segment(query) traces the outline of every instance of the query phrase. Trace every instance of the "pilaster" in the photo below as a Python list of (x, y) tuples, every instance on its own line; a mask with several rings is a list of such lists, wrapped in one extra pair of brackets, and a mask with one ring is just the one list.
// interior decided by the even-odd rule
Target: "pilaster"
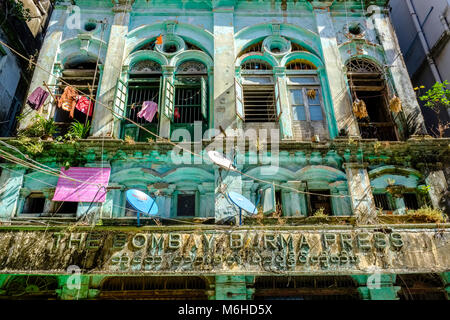
[(113, 7), (114, 17), (110, 33), (104, 66), (102, 74), (101, 81), (93, 116), (91, 134), (94, 137), (103, 137), (101, 136), (112, 137), (114, 134), (114, 116), (110, 109), (113, 109), (114, 98), (117, 82), (121, 75), (125, 48), (126, 38), (130, 17), (131, 6), (134, 1), (129, 1), (125, 2), (121, 0), (113, 0), (115, 6)]
[(394, 286), (396, 278), (396, 274), (375, 274), (371, 275), (355, 275), (351, 277), (360, 285), (358, 290), (363, 300), (399, 300), (397, 292), (402, 288), (398, 286)]
[[(324, 58), (325, 68), (329, 86), (329, 91), (331, 95), (331, 102), (337, 123), (338, 131), (342, 129), (346, 129), (350, 135), (354, 135), (359, 136), (359, 130), (357, 122), (352, 112), (351, 103), (347, 88), (344, 67), (337, 43), (336, 34), (329, 8), (333, 2), (329, 1), (325, 2), (314, 1), (310, 3), (312, 4), (322, 48), (322, 54)], [(332, 138), (336, 133), (330, 132)]]
[(347, 177), (349, 194), (351, 198), (351, 203), (353, 211), (355, 215), (361, 218), (364, 216), (368, 218), (373, 216), (375, 214), (376, 210), (368, 173), (364, 165), (356, 163), (346, 163), (344, 165)]
[(6, 165), (2, 165), (3, 169), (0, 178), (0, 220), (10, 220), (15, 213), (17, 209), (20, 196), (20, 192), (23, 182), (25, 171), (24, 167), (10, 166)]

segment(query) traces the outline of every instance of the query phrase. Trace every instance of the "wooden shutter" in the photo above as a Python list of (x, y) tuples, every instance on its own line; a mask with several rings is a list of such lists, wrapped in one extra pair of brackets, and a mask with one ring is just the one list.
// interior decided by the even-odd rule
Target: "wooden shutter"
[(281, 79), (279, 78), (277, 78), (275, 85), (275, 100), (276, 108), (277, 120), (278, 122), (280, 118), (282, 113), (280, 98), (280, 83)]
[(264, 214), (269, 214), (275, 211), (276, 208), (275, 191), (272, 185), (271, 185), (261, 189), (262, 195), (262, 200), (261, 202)]
[(165, 78), (164, 83), (164, 97), (163, 110), (163, 114), (172, 121), (173, 121), (174, 111), (174, 100), (175, 88), (173, 84), (173, 81), (169, 78)]
[(239, 118), (244, 121), (245, 121), (245, 117), (243, 99), (243, 90), (242, 86), (236, 78), (235, 81), (236, 101), (236, 113)]
[(207, 98), (208, 96), (206, 80), (204, 77), (201, 77), (201, 110), (203, 118), (207, 121), (208, 119), (208, 107)]
[(114, 111), (125, 116), (126, 116), (125, 111), (126, 111), (127, 101), (127, 85), (126, 83), (119, 79), (118, 80), (116, 85), (116, 89), (114, 101)]

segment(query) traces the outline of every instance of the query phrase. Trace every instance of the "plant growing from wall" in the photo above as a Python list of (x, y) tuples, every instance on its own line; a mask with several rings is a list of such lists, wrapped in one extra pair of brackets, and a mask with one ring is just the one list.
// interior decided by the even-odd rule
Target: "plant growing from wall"
[(57, 133), (59, 129), (54, 120), (52, 119), (46, 119), (38, 114), (33, 118), (33, 123), (28, 127), (18, 132), (18, 136), (31, 137), (36, 137), (48, 140), (51, 140), (53, 135)]
[[(443, 120), (440, 114), (443, 110), (447, 111), (450, 107), (450, 91), (447, 87), (450, 83), (446, 80), (443, 82), (436, 82), (430, 90), (429, 90), (423, 95), (418, 98), (422, 101), (426, 101), (424, 105), (434, 111), (435, 114), (438, 121), (438, 132), (432, 132), (441, 138), (444, 136), (446, 130), (450, 128), (450, 123)], [(416, 92), (420, 88), (415, 88)]]
[(445, 214), (439, 209), (435, 209), (429, 206), (426, 205), (416, 210), (408, 210), (406, 214), (408, 216), (414, 218), (423, 219), (427, 221), (425, 222), (433, 222), (440, 223), (444, 222), (448, 220), (448, 216)]
[(86, 124), (87, 125), (84, 125), (78, 121), (76, 120), (72, 122), (68, 130), (68, 132), (65, 136), (65, 138), (70, 140), (79, 139), (85, 139), (89, 135), (90, 129), (90, 124), (88, 120)]
[(32, 18), (31, 13), (29, 9), (25, 9), (23, 5), (22, 1), (8, 0), (4, 0), (6, 1), (1, 1), (2, 4), (1, 9), (6, 18), (5, 19), (0, 25), (3, 25), (7, 18), (10, 17), (24, 21), (29, 22)]

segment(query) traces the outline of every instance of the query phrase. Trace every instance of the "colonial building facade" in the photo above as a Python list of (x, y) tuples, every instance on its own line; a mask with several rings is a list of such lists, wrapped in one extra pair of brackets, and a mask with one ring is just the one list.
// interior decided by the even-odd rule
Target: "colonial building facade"
[[(0, 179), (0, 213), (2, 237), (0, 241), (0, 294), (4, 297), (39, 297), (69, 299), (132, 298), (266, 299), (271, 298), (324, 299), (397, 299), (448, 298), (449, 268), (448, 226), (443, 218), (410, 213), (422, 207), (447, 212), (449, 140), (427, 138), (424, 121), (387, 14), (385, 1), (237, 1), (81, 0), (56, 3), (37, 64), (29, 94), (40, 86), (51, 93), (40, 110), (24, 107), (18, 131), (31, 127), (37, 116), (54, 120), (60, 130), (51, 138), (3, 139), (0, 148), (3, 161)], [(105, 169), (110, 173), (105, 202), (61, 202), (53, 200), (60, 176), (53, 171), (66, 167)], [(140, 216), (126, 201), (126, 191), (132, 189), (144, 191), (155, 198), (159, 213), (154, 217)], [(69, 85), (95, 102), (92, 114), (75, 109), (73, 114), (57, 105)], [(239, 226), (239, 210), (228, 197), (232, 191), (243, 195), (258, 206), (258, 215), (244, 215)], [(87, 139), (61, 139), (75, 120), (91, 126)], [(232, 171), (219, 167), (207, 157), (208, 150), (219, 150), (234, 163)], [(158, 105), (150, 118), (142, 115), (147, 106)]]

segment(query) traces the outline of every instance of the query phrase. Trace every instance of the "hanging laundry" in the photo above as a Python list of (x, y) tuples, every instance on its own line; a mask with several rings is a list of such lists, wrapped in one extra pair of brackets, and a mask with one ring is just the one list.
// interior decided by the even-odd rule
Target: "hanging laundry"
[(180, 113), (178, 108), (175, 108), (174, 111), (174, 118), (176, 119), (180, 119), (181, 117)]
[(62, 108), (65, 112), (66, 111), (70, 112), (70, 116), (72, 119), (74, 115), (75, 105), (76, 107), (77, 97), (78, 97), (75, 89), (70, 86), (67, 86), (64, 90), (64, 91), (60, 98), (58, 103), (58, 107)]
[(89, 117), (92, 116), (93, 110), (93, 101), (92, 101), (87, 97), (83, 96), (79, 96), (76, 106), (76, 109), (89, 116)]
[(32, 108), (35, 110), (39, 110), (49, 95), (49, 93), (43, 89), (39, 87), (38, 86), (31, 94), (28, 98), (27, 100), (27, 104)]
[(158, 105), (155, 102), (151, 101), (145, 101), (144, 100), (141, 111), (136, 115), (140, 118), (143, 118), (147, 120), (148, 122), (152, 122), (153, 119), (158, 109)]

